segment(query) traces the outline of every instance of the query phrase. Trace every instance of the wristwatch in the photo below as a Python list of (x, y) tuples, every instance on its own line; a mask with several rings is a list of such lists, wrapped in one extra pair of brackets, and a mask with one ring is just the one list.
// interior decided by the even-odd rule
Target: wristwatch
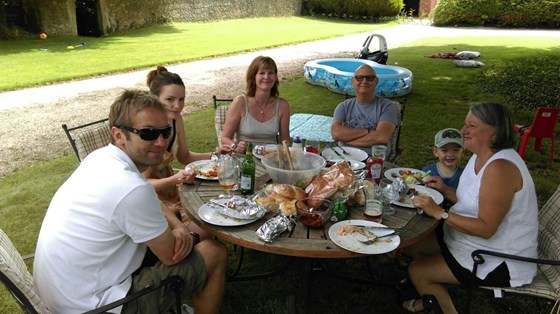
[(190, 235), (194, 237), (195, 239), (195, 244), (194, 242), (193, 246), (200, 242), (200, 236), (199, 234), (194, 232), (190, 232)]
[(445, 220), (444, 221), (448, 219), (449, 217), (448, 211), (444, 210), (444, 211), (441, 216), (441, 220)]

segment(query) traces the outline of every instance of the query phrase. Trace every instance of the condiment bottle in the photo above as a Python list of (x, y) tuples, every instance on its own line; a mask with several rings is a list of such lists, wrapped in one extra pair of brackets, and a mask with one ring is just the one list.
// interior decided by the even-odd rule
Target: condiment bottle
[(292, 145), (292, 149), (296, 152), (303, 152), (303, 147), (301, 138), (299, 136), (295, 136), (293, 139)]
[(240, 190), (241, 194), (245, 195), (249, 195), (254, 193), (255, 176), (255, 164), (252, 153), (253, 148), (253, 144), (249, 143), (247, 147), (245, 158), (243, 160), (241, 166), (241, 171)]
[(381, 179), (381, 174), (385, 158), (386, 150), (386, 145), (373, 145), (372, 148), (372, 154), (370, 158), (366, 162), (368, 172), (366, 176), (367, 179), (375, 181), (378, 185)]
[(334, 205), (333, 211), (333, 215), (331, 217), (331, 221), (336, 222), (341, 221), (345, 219), (348, 213), (347, 207), (345, 201), (337, 201)]

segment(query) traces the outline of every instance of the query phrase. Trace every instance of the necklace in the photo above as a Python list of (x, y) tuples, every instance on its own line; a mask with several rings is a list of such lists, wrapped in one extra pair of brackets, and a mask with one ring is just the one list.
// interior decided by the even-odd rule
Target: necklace
[(256, 96), (255, 99), (255, 103), (260, 109), (260, 115), (263, 116), (264, 114), (264, 109), (268, 103), (270, 98), (270, 95), (266, 100), (263, 105), (259, 104), (257, 101)]

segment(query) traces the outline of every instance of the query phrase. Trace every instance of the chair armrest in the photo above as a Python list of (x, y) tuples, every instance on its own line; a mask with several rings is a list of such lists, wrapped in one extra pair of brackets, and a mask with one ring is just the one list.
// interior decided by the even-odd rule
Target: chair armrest
[(181, 306), (180, 291), (182, 290), (184, 281), (181, 277), (175, 275), (161, 281), (159, 284), (150, 285), (134, 293), (116, 301), (103, 306), (96, 309), (85, 312), (84, 314), (92, 314), (105, 313), (109, 310), (125, 304), (131, 301), (158, 290), (162, 288), (169, 287), (169, 292), (175, 292), (176, 300), (176, 311), (181, 312)]
[(524, 132), (526, 129), (531, 128), (531, 125), (514, 125), (514, 129), (513, 127), (514, 132)]
[(520, 256), (514, 255), (498, 252), (486, 250), (476, 250), (471, 253), (471, 258), (472, 256), (474, 262), (473, 271), (476, 275), (476, 270), (475, 270), (477, 266), (484, 263), (484, 259), (481, 255), (487, 255), (505, 258), (515, 260), (538, 264), (553, 265), (560, 265), (560, 260), (549, 260), (534, 258)]

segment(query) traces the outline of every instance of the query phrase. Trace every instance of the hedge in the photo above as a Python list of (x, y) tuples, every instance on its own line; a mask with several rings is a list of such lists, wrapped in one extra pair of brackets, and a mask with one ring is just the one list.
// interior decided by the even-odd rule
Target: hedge
[(560, 28), (560, 0), (494, 0), (490, 1), (486, 0), (438, 0), (437, 5), (431, 16), (434, 25), (439, 26), (489, 26), (505, 28)]

